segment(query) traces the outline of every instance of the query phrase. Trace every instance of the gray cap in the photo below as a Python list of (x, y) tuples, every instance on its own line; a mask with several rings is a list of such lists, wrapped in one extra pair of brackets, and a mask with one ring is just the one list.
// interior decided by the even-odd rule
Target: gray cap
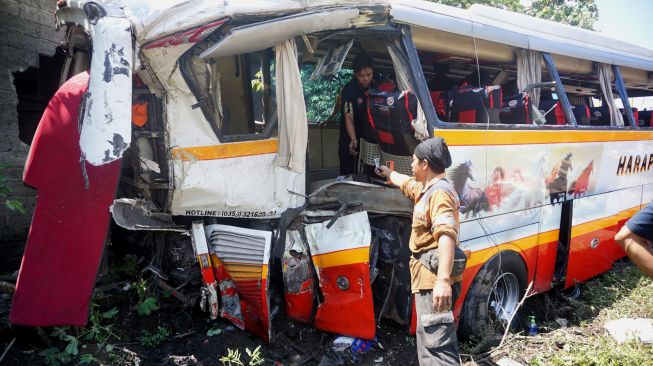
[(443, 138), (439, 137), (433, 137), (435, 138), (430, 138), (422, 142), (415, 148), (414, 153), (418, 159), (425, 159), (433, 170), (437, 172), (440, 172), (451, 166), (452, 162), (451, 156), (447, 145)]

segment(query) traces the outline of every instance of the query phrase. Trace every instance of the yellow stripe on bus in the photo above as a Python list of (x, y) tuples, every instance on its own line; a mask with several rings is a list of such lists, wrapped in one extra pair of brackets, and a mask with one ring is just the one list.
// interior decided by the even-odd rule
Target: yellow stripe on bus
[(197, 160), (213, 160), (230, 158), (257, 155), (276, 153), (278, 150), (278, 139), (270, 139), (266, 140), (227, 143), (218, 145), (179, 148), (172, 149), (171, 154), (173, 159), (179, 159), (184, 161)]
[(369, 247), (362, 247), (360, 248), (350, 249), (322, 254), (314, 255), (313, 260), (316, 266), (320, 268), (327, 268), (329, 267), (369, 262)]
[[(467, 267), (483, 264), (499, 251), (513, 249), (516, 247), (523, 251), (530, 249), (536, 246), (545, 245), (558, 240), (559, 234), (559, 230), (552, 230), (512, 241), (507, 242), (473, 252), (467, 262)], [(573, 226), (572, 229), (572, 239), (583, 235), (605, 229), (612, 226), (617, 225), (618, 221), (630, 218), (640, 209), (640, 205), (635, 207), (623, 210), (617, 214)]]
[(619, 213), (617, 219), (619, 221), (628, 219), (634, 215), (636, 213), (643, 207), (639, 205), (628, 209), (624, 210)]
[(541, 245), (546, 244), (557, 241), (559, 237), (559, 230), (551, 230), (553, 231), (544, 232), (539, 234), (539, 244)]
[(583, 130), (531, 130), (527, 131), (521, 130), (445, 130), (439, 129), (435, 131), (435, 135), (443, 137), (449, 146), (504, 145), (518, 145), (541, 144), (568, 143), (597, 142), (625, 141), (653, 140), (653, 131), (627, 131), (605, 130), (581, 131)]
[(493, 256), (503, 250), (512, 250), (516, 247), (520, 250), (526, 250), (537, 246), (538, 242), (537, 238), (539, 234), (535, 234), (527, 237), (499, 244), (498, 245), (472, 252), (470, 257), (467, 262), (467, 267), (471, 267), (476, 265), (480, 265), (488, 261)]

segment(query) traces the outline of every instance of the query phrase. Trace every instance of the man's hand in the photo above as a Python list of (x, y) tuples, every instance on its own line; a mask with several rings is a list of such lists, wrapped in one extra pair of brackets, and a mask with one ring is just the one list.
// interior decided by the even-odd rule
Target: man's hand
[(384, 165), (381, 165), (375, 169), (375, 173), (381, 177), (386, 178), (386, 179), (389, 178), (392, 171), (388, 166)]
[(445, 312), (451, 310), (452, 291), (451, 284), (449, 279), (437, 279), (433, 291), (433, 312)]
[(356, 139), (352, 139), (349, 145), (349, 151), (351, 155), (356, 155), (358, 154), (357, 149), (357, 141)]

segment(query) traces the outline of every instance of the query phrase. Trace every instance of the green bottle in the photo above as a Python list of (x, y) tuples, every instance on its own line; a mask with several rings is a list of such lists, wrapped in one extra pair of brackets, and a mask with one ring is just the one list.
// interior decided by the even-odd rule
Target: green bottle
[(529, 321), (528, 328), (528, 335), (531, 336), (536, 336), (538, 333), (538, 327), (535, 320), (535, 317), (531, 315), (531, 316), (528, 317)]

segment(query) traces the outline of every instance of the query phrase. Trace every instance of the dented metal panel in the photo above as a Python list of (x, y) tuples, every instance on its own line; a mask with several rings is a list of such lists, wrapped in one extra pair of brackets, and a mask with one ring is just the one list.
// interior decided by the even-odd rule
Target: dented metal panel
[[(304, 200), (305, 174), (294, 173), (275, 165), (276, 151), (268, 154), (206, 160), (194, 160), (194, 156), (186, 160), (176, 159), (172, 161), (175, 183), (172, 199), (171, 210), (172, 215), (213, 216), (245, 218), (269, 218), (278, 217), (288, 208), (301, 206)], [(215, 145), (217, 149), (234, 144)], [(196, 121), (186, 121), (189, 126), (196, 124)], [(300, 194), (289, 193), (292, 191)]]
[(378, 185), (351, 181), (343, 181), (341, 182), (334, 182), (323, 185), (310, 194), (309, 201), (310, 205), (318, 205), (322, 203), (337, 202), (341, 204), (350, 203), (360, 203), (363, 210), (371, 212), (397, 215), (411, 217), (413, 209), (413, 203), (397, 189)]
[(375, 322), (369, 263), (371, 236), (371, 229), (367, 212), (359, 212), (353, 214), (339, 217), (331, 227), (329, 222), (306, 225), (305, 231), (313, 262), (319, 278), (319, 284), (324, 300), (318, 307), (315, 317), (315, 327), (325, 331), (367, 339), (373, 339), (375, 335), (376, 322)]
[(313, 279), (312, 264), (307, 246), (303, 239), (299, 230), (289, 230), (286, 235), (285, 250), (282, 259), (282, 269), (285, 293), (284, 296), (284, 307), (286, 315), (289, 319), (304, 323), (309, 323), (313, 311), (315, 294)]
[(213, 58), (229, 56), (246, 53), (268, 48), (276, 45), (281, 42), (296, 36), (325, 30), (338, 29), (347, 29), (353, 25), (353, 21), (359, 14), (359, 10), (355, 8), (343, 8), (322, 11), (303, 13), (256, 24), (240, 27), (233, 30), (221, 40), (201, 54), (200, 58)]
[(170, 214), (158, 213), (151, 201), (123, 198), (116, 199), (110, 209), (114, 221), (120, 226), (129, 230), (167, 231), (182, 232), (189, 232), (185, 227), (177, 225), (172, 222), (172, 217)]
[(93, 42), (93, 52), (90, 75), (90, 81), (86, 97), (82, 120), (80, 143), (83, 159), (96, 166), (106, 164), (121, 158), (131, 141), (131, 109), (133, 52), (132, 47), (131, 29), (129, 21), (123, 18), (103, 17), (98, 19), (96, 24), (91, 27), (90, 31)]
[(220, 283), (220, 290), (223, 307), (221, 313), (222, 317), (230, 320), (236, 325), (261, 337), (268, 341), (270, 337), (270, 326), (268, 288), (267, 281), (272, 232), (256, 230), (224, 225), (213, 224), (205, 226), (205, 234), (208, 239), (217, 277)]
[(202, 288), (202, 300), (200, 305), (204, 308), (207, 304), (209, 309), (211, 319), (216, 319), (218, 314), (217, 283), (206, 238), (204, 234), (204, 226), (202, 222), (192, 222), (192, 233), (191, 237), (193, 245), (200, 267), (203, 282), (206, 286)]

